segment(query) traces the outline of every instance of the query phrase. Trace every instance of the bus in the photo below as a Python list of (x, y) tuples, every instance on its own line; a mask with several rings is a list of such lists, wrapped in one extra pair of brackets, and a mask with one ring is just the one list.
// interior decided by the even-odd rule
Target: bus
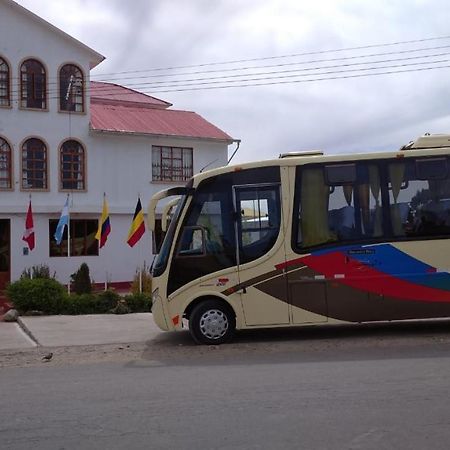
[(220, 344), (230, 340), (237, 329), (344, 323), (357, 323), (450, 317), (450, 135), (425, 135), (395, 151), (372, 153), (325, 155), (319, 151), (282, 154), (278, 159), (224, 167), (195, 175), (184, 187), (174, 187), (155, 194), (150, 201), (148, 216), (150, 229), (154, 229), (158, 201), (166, 202), (165, 212), (174, 210), (167, 228), (167, 216), (162, 219), (167, 229), (160, 251), (153, 264), (153, 319), (162, 330), (179, 330), (187, 326), (195, 342), (201, 344)]

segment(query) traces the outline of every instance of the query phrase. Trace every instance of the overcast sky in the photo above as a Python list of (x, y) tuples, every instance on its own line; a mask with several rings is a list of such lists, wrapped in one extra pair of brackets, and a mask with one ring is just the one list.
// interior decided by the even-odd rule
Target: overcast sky
[[(173, 81), (203, 78), (206, 83), (219, 80), (210, 78), (225, 75), (244, 75), (248, 78), (272, 78), (258, 83), (312, 79), (373, 73), (374, 69), (358, 72), (360, 68), (385, 67), (377, 72), (405, 70), (450, 65), (450, 38), (398, 45), (217, 65), (210, 65), (172, 71), (150, 71), (150, 69), (272, 57), (425, 39), (450, 35), (450, 7), (447, 0), (285, 0), (86, 0), (16, 0), (22, 5), (104, 55), (107, 59), (90, 73), (93, 79), (107, 81), (112, 79), (173, 103), (173, 108), (195, 111), (242, 143), (234, 162), (277, 157), (280, 152), (321, 148), (326, 152), (358, 152), (395, 149), (424, 133), (450, 133), (450, 68), (333, 80), (173, 92), (159, 92), (174, 89)], [(346, 73), (319, 75), (311, 68), (338, 66), (342, 67), (322, 69), (318, 73), (351, 70)], [(360, 58), (353, 57), (381, 53), (392, 54)], [(365, 61), (363, 66), (341, 66)], [(227, 78), (226, 86), (239, 77)], [(141, 71), (133, 74), (117, 74), (126, 71)], [(299, 69), (305, 72), (280, 72)], [(254, 75), (261, 73), (276, 72), (270, 75)], [(253, 67), (243, 72), (235, 69)], [(239, 82), (233, 84), (251, 84), (256, 82)], [(191, 74), (213, 70), (217, 72)], [(281, 75), (291, 78), (273, 78)]]

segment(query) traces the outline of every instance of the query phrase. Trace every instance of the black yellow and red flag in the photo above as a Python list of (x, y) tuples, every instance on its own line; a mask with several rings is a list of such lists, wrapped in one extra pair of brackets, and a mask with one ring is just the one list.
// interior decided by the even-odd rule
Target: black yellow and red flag
[(140, 239), (145, 232), (145, 227), (144, 216), (143, 212), (140, 198), (138, 198), (137, 204), (135, 210), (134, 216), (128, 234), (127, 242), (130, 247), (133, 247)]

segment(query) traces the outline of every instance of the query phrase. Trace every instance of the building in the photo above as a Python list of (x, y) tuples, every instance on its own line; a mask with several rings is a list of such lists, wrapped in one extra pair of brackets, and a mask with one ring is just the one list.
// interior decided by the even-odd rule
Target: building
[[(131, 281), (140, 265), (151, 263), (155, 249), (148, 231), (137, 245), (131, 248), (125, 243), (139, 195), (145, 210), (149, 199), (156, 191), (175, 185), (180, 185), (205, 166), (212, 168), (226, 164), (229, 146), (235, 140), (194, 112), (173, 109), (170, 103), (118, 85), (90, 81), (90, 70), (102, 62), (104, 57), (11, 0), (0, 0), (0, 291), (10, 281), (19, 278), (23, 270), (35, 265), (46, 264), (61, 282), (67, 283), (71, 275), (83, 261), (89, 265), (92, 277), (96, 283), (118, 283)], [(53, 239), (56, 224), (68, 195), (71, 221), (70, 256), (67, 247), (67, 236), (59, 247)], [(105, 192), (109, 206), (112, 231), (105, 246), (101, 250), (95, 237)], [(25, 224), (25, 216), (30, 197), (33, 206), (36, 247), (31, 252), (22, 240)]]

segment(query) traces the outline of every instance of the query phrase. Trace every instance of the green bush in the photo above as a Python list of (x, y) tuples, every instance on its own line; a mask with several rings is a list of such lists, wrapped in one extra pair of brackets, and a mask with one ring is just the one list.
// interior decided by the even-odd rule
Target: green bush
[(17, 281), (9, 285), (6, 291), (8, 296), (18, 311), (22, 313), (33, 310), (41, 311), (47, 314), (60, 314), (64, 303), (64, 298), (66, 294), (64, 286), (54, 279), (50, 278), (22, 278)]
[(117, 306), (120, 301), (132, 312), (150, 312), (152, 303), (150, 294), (133, 294), (126, 296), (123, 300), (114, 290), (108, 290), (93, 294), (74, 294), (68, 295), (64, 286), (52, 278), (27, 278), (25, 277), (9, 285), (7, 289), (7, 294), (15, 307), (21, 313), (26, 313), (30, 311), (40, 311), (46, 314), (66, 314), (70, 315), (93, 314), (102, 314), (109, 313), (113, 311), (117, 312)]
[(35, 279), (36, 278), (45, 278), (49, 279), (51, 278), (55, 278), (55, 276), (51, 277), (50, 274), (50, 270), (48, 266), (43, 264), (41, 265), (35, 265), (30, 268), (24, 269), (21, 275), (21, 278)]
[(138, 294), (133, 294), (125, 296), (125, 300), (131, 312), (151, 312), (152, 302), (151, 295), (143, 293), (142, 294), (136, 293)]
[(95, 295), (89, 294), (82, 294), (80, 295), (74, 294), (70, 295), (66, 295), (63, 301), (63, 306), (61, 310), (61, 314), (74, 315), (89, 314), (93, 314), (98, 313), (97, 309), (97, 304)]
[(99, 313), (106, 313), (115, 307), (120, 299), (120, 295), (113, 290), (109, 289), (95, 294), (97, 300), (98, 306), (97, 306)]
[(82, 263), (79, 268), (75, 273), (71, 274), (71, 284), (73, 292), (77, 294), (90, 294), (92, 291), (92, 287), (88, 265), (86, 263)]

